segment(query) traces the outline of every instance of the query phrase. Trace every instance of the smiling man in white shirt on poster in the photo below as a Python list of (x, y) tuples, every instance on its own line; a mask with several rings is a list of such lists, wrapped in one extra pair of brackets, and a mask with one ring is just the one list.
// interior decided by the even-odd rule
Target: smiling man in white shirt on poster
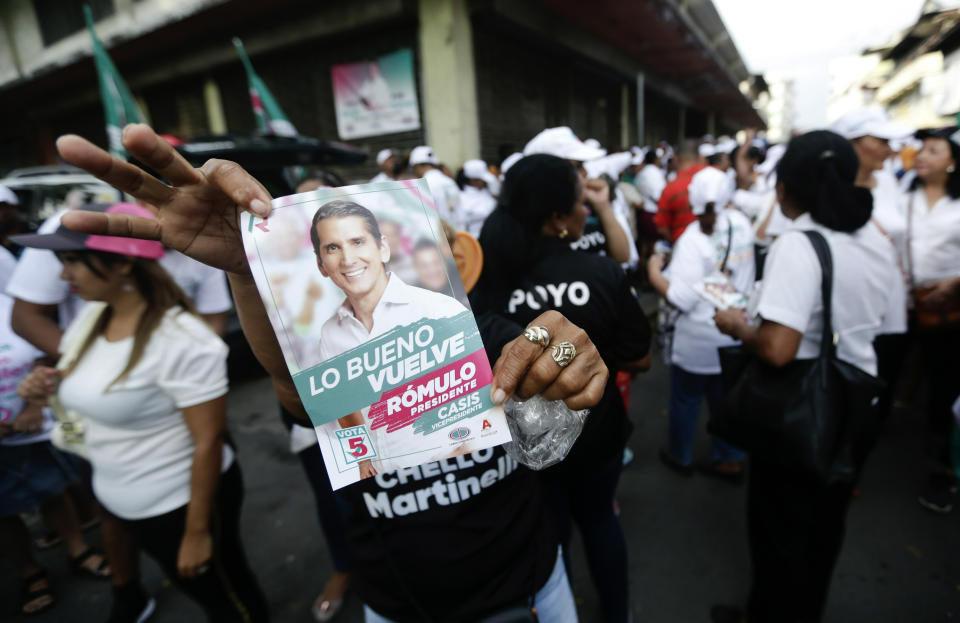
[[(314, 215), (311, 230), (311, 236), (320, 272), (342, 290), (346, 298), (343, 303), (321, 328), (320, 355), (325, 360), (350, 350), (399, 326), (411, 324), (426, 318), (448, 318), (466, 311), (465, 307), (452, 297), (406, 284), (400, 278), (385, 269), (391, 252), (385, 238), (381, 235), (376, 217), (366, 208), (348, 200), (336, 200), (324, 204)], [(361, 461), (359, 467), (362, 478), (373, 476), (380, 472), (395, 469), (390, 460), (393, 455), (411, 453), (411, 445), (419, 447), (425, 437), (414, 433), (411, 425), (398, 430), (377, 435), (374, 441), (379, 459), (375, 461)], [(357, 411), (330, 424), (344, 428), (365, 424), (362, 411)], [(451, 448), (444, 447), (437, 457), (424, 457), (424, 460), (435, 460), (451, 454)]]

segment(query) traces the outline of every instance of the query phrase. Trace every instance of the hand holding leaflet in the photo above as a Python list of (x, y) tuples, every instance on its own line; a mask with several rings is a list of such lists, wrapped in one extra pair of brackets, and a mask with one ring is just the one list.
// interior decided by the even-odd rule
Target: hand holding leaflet
[(705, 278), (701, 281), (693, 285), (693, 290), (702, 298), (719, 310), (723, 310), (731, 308), (746, 309), (749, 301), (747, 295), (736, 290), (731, 283), (728, 277), (722, 273), (717, 272)]
[[(125, 127), (123, 144), (132, 155), (168, 180), (168, 185), (131, 164), (115, 158), (79, 136), (62, 137), (57, 144), (62, 158), (139, 199), (158, 218), (148, 219), (127, 215), (88, 213), (70, 213), (63, 218), (64, 225), (86, 233), (127, 236), (160, 241), (194, 259), (227, 270), (243, 329), (260, 363), (268, 370), (281, 403), (297, 417), (304, 418), (304, 411), (281, 350), (259, 297), (241, 241), (241, 226), (249, 224), (239, 219), (246, 211), (259, 217), (254, 226), (258, 231), (269, 230), (272, 224), (262, 219), (271, 215), (270, 196), (261, 184), (235, 163), (213, 159), (200, 168), (193, 168), (149, 127), (141, 124)], [(538, 364), (538, 355), (525, 344), (515, 343), (513, 348), (505, 348), (494, 369), (489, 393), (497, 405), (515, 393), (522, 398), (541, 393), (549, 400), (564, 400), (572, 410), (592, 406), (599, 400), (608, 373), (589, 338), (561, 315), (551, 311), (536, 321), (550, 328), (553, 336), (575, 343), (579, 354), (572, 365), (560, 372)], [(315, 262), (309, 270), (318, 270)]]

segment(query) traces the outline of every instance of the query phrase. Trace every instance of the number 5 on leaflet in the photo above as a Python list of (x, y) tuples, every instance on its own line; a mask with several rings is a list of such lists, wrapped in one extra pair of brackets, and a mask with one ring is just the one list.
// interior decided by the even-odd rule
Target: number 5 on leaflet
[(360, 425), (335, 431), (340, 444), (340, 448), (343, 454), (343, 459), (347, 465), (370, 459), (377, 456), (375, 449), (365, 425)]

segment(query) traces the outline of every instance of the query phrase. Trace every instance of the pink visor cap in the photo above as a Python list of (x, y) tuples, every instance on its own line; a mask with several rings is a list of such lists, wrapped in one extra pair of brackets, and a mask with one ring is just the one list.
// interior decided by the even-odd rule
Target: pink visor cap
[[(126, 237), (88, 234), (74, 231), (61, 224), (55, 232), (48, 234), (31, 234), (11, 236), (11, 241), (24, 247), (43, 249), (54, 251), (74, 251), (93, 250), (149, 259), (158, 259), (164, 256), (164, 248), (160, 242)], [(123, 202), (114, 204), (88, 204), (75, 209), (108, 214), (124, 214), (154, 219), (154, 215), (143, 207), (130, 203)]]

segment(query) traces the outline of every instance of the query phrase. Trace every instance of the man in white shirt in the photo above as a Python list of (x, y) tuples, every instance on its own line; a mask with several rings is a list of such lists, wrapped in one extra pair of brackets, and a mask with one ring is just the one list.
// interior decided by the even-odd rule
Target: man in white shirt
[(666, 177), (661, 166), (660, 157), (661, 149), (650, 149), (643, 154), (642, 167), (636, 178), (636, 185), (644, 200), (644, 211), (655, 214), (660, 196), (667, 183)]
[(381, 170), (377, 175), (370, 180), (370, 183), (374, 183), (392, 181), (396, 179), (395, 175), (396, 157), (392, 149), (387, 148), (379, 151), (376, 158), (377, 164)]
[[(426, 318), (447, 318), (466, 311), (465, 307), (452, 297), (405, 284), (396, 275), (387, 273), (385, 265), (390, 259), (390, 249), (372, 212), (362, 206), (346, 200), (335, 200), (325, 204), (314, 214), (311, 236), (320, 272), (342, 290), (346, 299), (321, 329), (320, 356), (326, 360), (356, 347), (399, 326), (408, 325)], [(411, 449), (423, 444), (424, 436), (414, 434), (412, 425), (377, 436), (378, 467), (372, 461), (361, 461), (358, 465), (362, 479), (374, 476), (380, 471), (395, 469), (390, 460), (391, 456), (411, 453)], [(357, 411), (330, 424), (344, 428), (365, 424), (362, 411)], [(424, 457), (424, 460), (437, 460), (451, 454), (450, 448), (444, 448), (438, 457)]]
[(432, 149), (428, 146), (418, 146), (411, 151), (409, 162), (415, 176), (424, 178), (427, 182), (430, 189), (434, 208), (439, 215), (459, 231), (465, 230), (466, 226), (461, 208), (461, 196), (460, 189), (454, 181), (440, 170), (438, 161)]
[(493, 193), (499, 186), (499, 182), (488, 170), (484, 160), (474, 159), (464, 163), (463, 172), (466, 182), (461, 194), (461, 205), (465, 229), (473, 237), (478, 238), (484, 222), (496, 206), (497, 201)]

